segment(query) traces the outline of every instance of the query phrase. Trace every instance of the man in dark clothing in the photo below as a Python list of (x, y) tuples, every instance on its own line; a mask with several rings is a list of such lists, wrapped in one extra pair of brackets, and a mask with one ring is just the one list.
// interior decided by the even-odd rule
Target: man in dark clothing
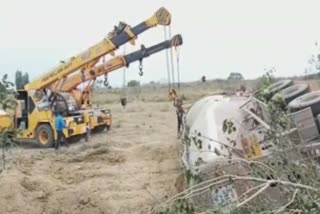
[(62, 116), (61, 117), (61, 112), (57, 112), (56, 115), (55, 122), (55, 126), (57, 133), (57, 139), (55, 143), (55, 147), (56, 151), (58, 149), (63, 138), (64, 138), (63, 129), (66, 128), (66, 125)]
[(185, 112), (182, 106), (183, 104), (183, 102), (181, 98), (180, 97), (176, 97), (174, 100), (174, 106), (176, 107), (177, 121), (177, 128), (178, 134), (177, 132), (177, 137), (180, 138), (183, 130), (183, 117), (185, 113)]
[(177, 119), (177, 138), (180, 138), (184, 128), (183, 126), (184, 121), (183, 120), (185, 112), (184, 108), (183, 107), (183, 102), (182, 97), (177, 96), (177, 93), (175, 89), (170, 89), (169, 92), (169, 97), (172, 101), (173, 99), (173, 104), (176, 109)]

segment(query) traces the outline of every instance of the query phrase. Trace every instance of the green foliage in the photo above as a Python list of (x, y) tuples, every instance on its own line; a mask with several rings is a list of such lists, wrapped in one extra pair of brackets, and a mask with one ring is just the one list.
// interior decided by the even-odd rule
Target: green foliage
[(205, 83), (206, 81), (206, 76), (202, 76), (201, 78), (201, 82)]
[(194, 207), (194, 205), (187, 200), (183, 199), (178, 199), (173, 205), (169, 207), (163, 208), (160, 210), (153, 213), (155, 214), (194, 214), (196, 213)]
[(200, 175), (196, 173), (194, 173), (189, 169), (185, 169), (184, 172), (185, 177), (188, 185), (197, 184), (202, 182), (202, 179)]
[[(316, 53), (311, 54), (310, 59), (309, 57), (308, 64), (309, 64), (305, 69), (305, 76), (304, 74), (303, 79), (307, 80), (310, 79), (319, 79), (320, 77), (320, 53), (317, 51)], [(315, 47), (318, 51), (319, 49), (319, 45), (318, 42), (316, 42)]]
[(13, 109), (14, 108), (16, 103), (14, 98), (15, 92), (13, 88), (14, 84), (7, 80), (8, 79), (8, 75), (4, 75), (0, 83), (0, 108), (4, 110), (11, 109)]
[(20, 71), (18, 71), (20, 70), (16, 71), (15, 76), (15, 85), (17, 90), (19, 89), (23, 89), (24, 85), (28, 83), (29, 83), (29, 77), (28, 73), (24, 73), (24, 74)]
[(226, 79), (231, 80), (244, 80), (244, 78), (242, 74), (237, 72), (232, 72), (228, 75), (230, 76)]
[(259, 213), (270, 214), (273, 212), (270, 210), (269, 211), (265, 208), (257, 206), (258, 207), (251, 208), (253, 207), (243, 207), (237, 208), (231, 211), (230, 214), (255, 214)]
[(263, 90), (270, 86), (272, 84), (276, 81), (276, 79), (274, 75), (275, 71), (274, 67), (273, 69), (267, 70), (265, 74), (263, 74), (263, 76), (258, 79), (258, 81), (257, 86), (256, 86), (258, 90)]
[(191, 144), (191, 139), (189, 137), (185, 136), (184, 137), (182, 140), (182, 143), (189, 147)]
[[(15, 92), (13, 88), (14, 84), (7, 80), (9, 76), (5, 75), (4, 75), (0, 82), (0, 109), (5, 110), (8, 112), (12, 111), (15, 108), (16, 104), (15, 96)], [(2, 147), (3, 168), (5, 168), (5, 147), (13, 144), (12, 140), (18, 132), (18, 130), (15, 130), (14, 127), (3, 127), (1, 123), (1, 116), (0, 119), (0, 147)]]
[(274, 94), (270, 92), (271, 91), (267, 88), (276, 81), (276, 77), (275, 79), (274, 74), (275, 70), (273, 69), (269, 69), (260, 79), (259, 77), (257, 85), (256, 87), (258, 91), (258, 93), (254, 96), (258, 99), (265, 103), (267, 103), (270, 101)]
[(129, 86), (127, 87), (136, 87), (140, 86), (140, 82), (136, 80), (130, 80), (127, 85)]
[(25, 73), (22, 78), (23, 86), (28, 83), (29, 83), (29, 74), (27, 73)]
[(16, 70), (15, 77), (15, 83), (16, 89), (21, 89), (22, 87), (22, 72), (18, 70), (17, 72)]

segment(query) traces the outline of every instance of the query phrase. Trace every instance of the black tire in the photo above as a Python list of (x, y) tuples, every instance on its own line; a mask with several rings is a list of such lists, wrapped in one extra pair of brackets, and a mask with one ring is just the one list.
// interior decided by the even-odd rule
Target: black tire
[(291, 80), (281, 80), (279, 81), (278, 81), (270, 85), (267, 89), (268, 90), (272, 93), (274, 94), (280, 91), (293, 85), (293, 81)]
[(108, 126), (104, 125), (99, 125), (101, 126), (98, 126), (93, 129), (93, 133), (99, 133), (103, 132), (106, 128)]
[(54, 142), (54, 134), (52, 129), (50, 125), (48, 124), (42, 124), (38, 126), (36, 130), (36, 141), (37, 145), (43, 148), (48, 148), (53, 146)]
[(311, 91), (308, 84), (296, 84), (294, 85), (289, 87), (282, 90), (271, 99), (275, 99), (279, 95), (282, 97), (286, 104), (288, 104), (293, 100)]
[(318, 91), (316, 91), (305, 94), (295, 99), (288, 104), (288, 108), (290, 112), (294, 112), (310, 107), (314, 116), (318, 116), (316, 115), (320, 114), (320, 90)]
[(67, 141), (67, 144), (71, 145), (69, 144), (74, 143), (75, 143), (80, 141), (83, 137), (83, 135), (73, 135), (75, 136), (71, 136), (67, 139), (64, 140)]

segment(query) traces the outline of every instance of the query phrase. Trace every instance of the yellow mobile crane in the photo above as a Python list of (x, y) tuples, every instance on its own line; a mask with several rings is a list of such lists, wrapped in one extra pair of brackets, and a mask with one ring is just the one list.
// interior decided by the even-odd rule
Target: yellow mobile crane
[[(178, 34), (178, 35), (173, 36), (171, 40), (168, 40), (148, 48), (142, 45), (140, 50), (134, 52), (123, 56), (122, 55), (114, 57), (114, 58), (100, 65), (96, 66), (85, 72), (79, 72), (76, 74), (69, 76), (59, 87), (60, 92), (65, 93), (63, 94), (71, 93), (73, 98), (77, 104), (79, 110), (84, 106), (84, 110), (80, 112), (89, 112), (91, 120), (90, 121), (90, 127), (99, 131), (103, 130), (108, 127), (111, 123), (111, 116), (110, 112), (103, 109), (92, 109), (91, 106), (90, 95), (92, 91), (93, 85), (96, 78), (102, 75), (105, 75), (109, 73), (125, 66), (129, 67), (128, 66), (132, 63), (138, 61), (141, 63), (143, 59), (163, 50), (173, 47), (177, 47), (183, 44), (182, 36)], [(77, 88), (79, 85), (84, 83), (86, 84), (85, 89), (81, 91)]]
[(120, 23), (119, 27), (115, 27), (115, 30), (110, 33), (108, 38), (103, 39), (102, 41), (76, 56), (63, 63), (59, 66), (48, 72), (24, 86), (24, 90), (19, 90), (16, 97), (18, 104), (11, 123), (2, 123), (1, 119), (6, 117), (0, 117), (0, 129), (9, 126), (21, 129), (21, 133), (16, 140), (21, 141), (34, 141), (39, 145), (45, 147), (51, 146), (57, 136), (55, 131), (53, 111), (59, 109), (63, 106), (66, 111), (64, 117), (68, 128), (64, 129), (64, 134), (67, 139), (82, 136), (86, 133), (87, 118), (85, 114), (74, 111), (77, 104), (63, 94), (55, 93), (56, 89), (51, 87), (49, 91), (49, 86), (58, 81), (65, 81), (67, 76), (79, 69), (87, 68), (94, 65), (94, 62), (104, 55), (111, 53), (112, 55), (116, 49), (127, 42), (133, 43), (137, 36), (147, 30), (158, 25), (169, 25), (171, 21), (171, 14), (164, 8), (160, 8), (152, 17), (132, 28), (124, 23)]

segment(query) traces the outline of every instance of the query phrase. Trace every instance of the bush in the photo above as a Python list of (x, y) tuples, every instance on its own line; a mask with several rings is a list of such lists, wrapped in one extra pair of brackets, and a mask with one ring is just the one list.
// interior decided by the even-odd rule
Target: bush
[(140, 86), (140, 82), (136, 80), (130, 80), (127, 85), (129, 86), (127, 87), (135, 87)]
[(202, 76), (201, 78), (201, 82), (204, 82), (202, 83), (206, 82), (206, 76)]
[(229, 74), (228, 80), (244, 80), (244, 78), (242, 74), (241, 73), (233, 72)]
[[(15, 109), (16, 103), (15, 96), (15, 92), (13, 88), (14, 84), (10, 82), (7, 80), (8, 76), (4, 75), (0, 82), (0, 109), (1, 109), (9, 112)], [(14, 129), (14, 127), (3, 127), (0, 120), (0, 146), (2, 149), (2, 159), (3, 169), (5, 169), (5, 147), (13, 145), (12, 138), (17, 134), (17, 130)]]

